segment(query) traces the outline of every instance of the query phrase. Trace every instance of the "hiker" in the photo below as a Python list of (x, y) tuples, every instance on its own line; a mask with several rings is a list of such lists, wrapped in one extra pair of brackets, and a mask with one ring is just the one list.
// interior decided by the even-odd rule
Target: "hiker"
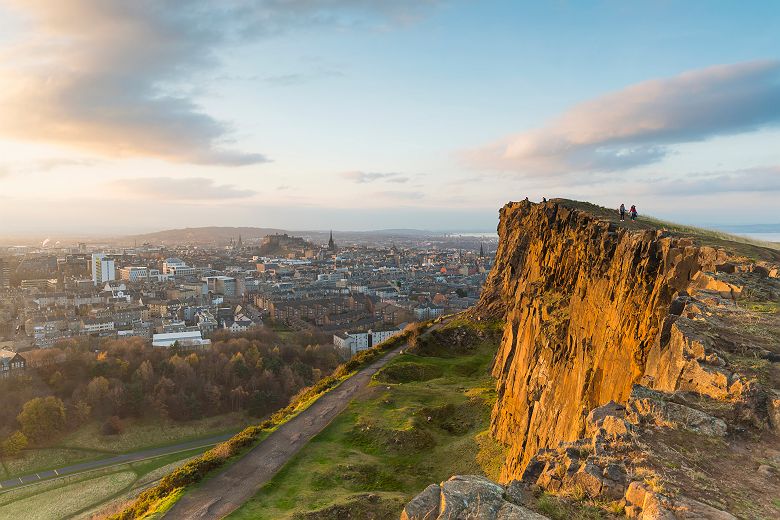
[(625, 206), (622, 202), (619, 209), (620, 219), (620, 221), (625, 221), (625, 218), (626, 210)]
[(635, 205), (632, 205), (629, 211), (630, 215), (632, 221), (635, 221), (638, 214), (637, 210)]
[(543, 197), (543, 203), (546, 203), (547, 201), (546, 197)]

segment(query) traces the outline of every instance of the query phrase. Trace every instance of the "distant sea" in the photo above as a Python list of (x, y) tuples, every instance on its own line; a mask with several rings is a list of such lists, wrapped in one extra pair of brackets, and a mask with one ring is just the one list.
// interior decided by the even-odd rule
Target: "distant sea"
[(732, 232), (733, 234), (767, 242), (780, 242), (780, 233), (756, 232)]

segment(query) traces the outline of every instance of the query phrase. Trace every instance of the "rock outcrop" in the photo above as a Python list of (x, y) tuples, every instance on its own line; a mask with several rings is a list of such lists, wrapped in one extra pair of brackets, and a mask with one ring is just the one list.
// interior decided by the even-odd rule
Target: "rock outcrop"
[[(726, 422), (689, 406), (660, 398), (650, 390), (670, 394), (687, 391), (715, 399), (750, 403), (746, 408), (771, 411), (758, 413), (757, 422), (777, 421), (771, 412), (775, 402), (757, 390), (753, 380), (729, 366), (713, 332), (718, 325), (713, 308), (732, 307), (750, 288), (730, 274), (750, 272), (758, 277), (777, 272), (771, 265), (749, 267), (723, 249), (695, 245), (693, 240), (658, 229), (633, 230), (576, 208), (574, 204), (556, 200), (542, 204), (510, 203), (501, 210), (498, 254), (476, 313), (504, 318), (506, 325), (492, 374), (497, 378), (498, 399), (492, 414), (492, 434), (510, 448), (501, 476), (504, 483), (521, 477), (536, 452), (584, 437), (590, 411), (609, 402), (631, 404), (626, 418), (635, 424), (677, 424), (706, 435), (726, 435)], [(644, 397), (633, 395), (639, 382), (646, 388)]]
[[(570, 201), (555, 200), (541, 204), (511, 202), (501, 210), (497, 258), (472, 319), (502, 319), (506, 325), (493, 367), (498, 396), (491, 417), (491, 433), (508, 448), (500, 480), (506, 487), (478, 477), (457, 477), (426, 489), (407, 506), (403, 518), (515, 518), (500, 515), (524, 504), (510, 490), (523, 489), (526, 497), (545, 492), (579, 503), (601, 504), (636, 519), (699, 519), (724, 520), (780, 514), (780, 502), (771, 498), (780, 494), (780, 440), (780, 286), (777, 251), (703, 235), (684, 236), (645, 224), (614, 222), (603, 208)], [(758, 259), (750, 260), (728, 250), (729, 245)], [(739, 302), (752, 301), (753, 311)]]
[(433, 483), (406, 505), (401, 515), (401, 520), (453, 520), (458, 519), (481, 520), (544, 520), (548, 518), (536, 513), (517, 503), (517, 499), (504, 487), (480, 476), (466, 475), (464, 476), (454, 476), (438, 485)]

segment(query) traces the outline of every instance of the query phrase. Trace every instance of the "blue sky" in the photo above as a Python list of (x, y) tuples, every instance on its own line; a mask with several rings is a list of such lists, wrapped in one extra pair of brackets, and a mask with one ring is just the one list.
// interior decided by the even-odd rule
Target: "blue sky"
[(495, 227), (498, 208), (508, 200), (561, 196), (589, 200), (610, 206), (636, 203), (642, 212), (698, 225), (780, 222), (772, 206), (780, 193), (780, 5), (776, 2), (558, 2), (480, 1), (236, 0), (230, 3), (76, 0), (57, 6), (44, 0), (0, 0), (0, 158), (0, 234), (39, 232), (130, 232), (182, 226), (227, 225), (352, 229), (400, 228), (483, 230)]

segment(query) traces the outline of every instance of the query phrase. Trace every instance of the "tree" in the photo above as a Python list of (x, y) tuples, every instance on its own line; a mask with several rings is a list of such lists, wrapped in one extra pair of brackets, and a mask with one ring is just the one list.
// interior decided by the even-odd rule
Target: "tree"
[(109, 418), (102, 426), (102, 433), (105, 435), (116, 435), (120, 434), (124, 432), (124, 425), (120, 418), (114, 415)]
[(53, 396), (44, 398), (35, 398), (25, 403), (20, 414), (16, 417), (22, 429), (21, 430), (27, 437), (35, 442), (39, 442), (49, 438), (63, 429), (66, 421), (65, 408), (62, 400)]
[(0, 450), (4, 456), (12, 457), (16, 455), (28, 446), (28, 439), (22, 432), (16, 431), (0, 444)]
[(74, 408), (74, 415), (77, 423), (81, 424), (86, 422), (89, 418), (91, 414), (91, 407), (86, 401), (80, 400), (75, 403)]

